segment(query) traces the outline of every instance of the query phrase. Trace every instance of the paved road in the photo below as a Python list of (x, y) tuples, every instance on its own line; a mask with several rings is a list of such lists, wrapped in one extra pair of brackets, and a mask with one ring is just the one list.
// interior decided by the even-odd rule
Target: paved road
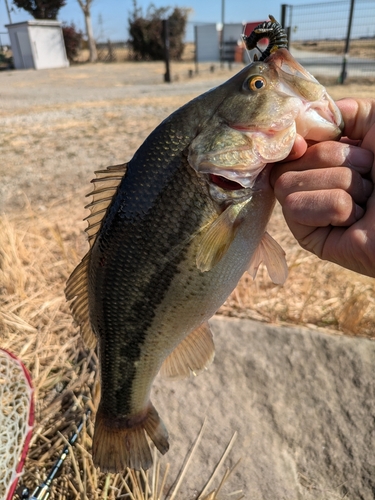
[[(291, 52), (296, 59), (309, 71), (315, 76), (333, 76), (338, 78), (342, 73), (343, 56), (339, 55), (333, 55), (328, 53), (324, 53), (291, 49)], [(351, 58), (349, 57), (347, 61), (346, 70), (347, 76), (356, 77), (375, 77), (375, 60), (363, 58)]]

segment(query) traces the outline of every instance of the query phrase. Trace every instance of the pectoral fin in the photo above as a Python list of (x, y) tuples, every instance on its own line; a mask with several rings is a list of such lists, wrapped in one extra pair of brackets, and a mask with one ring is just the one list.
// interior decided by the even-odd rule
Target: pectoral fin
[(248, 271), (248, 272), (253, 279), (255, 279), (260, 263), (263, 262), (266, 267), (271, 280), (276, 284), (282, 285), (286, 280), (288, 273), (288, 269), (285, 257), (285, 253), (281, 246), (266, 232), (265, 233), (260, 243), (252, 257)]
[(213, 360), (214, 356), (214, 344), (211, 330), (208, 323), (204, 323), (188, 335), (165, 360), (161, 368), (160, 373), (163, 377), (178, 379), (179, 378), (188, 378), (191, 374), (195, 375), (209, 366)]
[(237, 233), (240, 222), (239, 215), (242, 209), (248, 202), (248, 200), (240, 203), (231, 205), (212, 223), (203, 235), (200, 242), (197, 253), (196, 262), (198, 269), (203, 272), (209, 271), (221, 260), (228, 250), (234, 239)]

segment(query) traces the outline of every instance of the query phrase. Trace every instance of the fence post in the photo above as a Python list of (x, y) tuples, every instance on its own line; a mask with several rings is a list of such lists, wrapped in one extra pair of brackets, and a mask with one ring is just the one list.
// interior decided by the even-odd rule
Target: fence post
[(163, 36), (164, 45), (165, 53), (165, 57), (166, 71), (164, 77), (164, 81), (169, 83), (170, 81), (171, 83), (170, 68), (170, 61), (169, 40), (169, 25), (168, 20), (162, 20)]
[(195, 72), (197, 75), (199, 71), (198, 66), (198, 48), (197, 50), (198, 44), (198, 32), (197, 25), (194, 25), (194, 39), (195, 43), (194, 56), (195, 68)]
[(281, 7), (281, 25), (284, 29), (286, 26), (286, 12), (288, 5), (286, 4), (282, 4)]
[(281, 26), (285, 29), (287, 36), (287, 48), (289, 49), (290, 44), (291, 30), (291, 24), (289, 21), (289, 26), (285, 26), (287, 25), (287, 20), (286, 20), (288, 8), (289, 10), (290, 17), (291, 19), (292, 7), (293, 6), (286, 4), (282, 4), (281, 7)]
[(345, 50), (342, 65), (342, 69), (340, 79), (340, 84), (344, 84), (347, 75), (346, 70), (347, 59), (348, 57), (349, 52), (350, 40), (352, 21), (354, 9), (354, 6), (355, 0), (351, 0), (350, 10), (349, 15), (347, 33), (345, 46)]

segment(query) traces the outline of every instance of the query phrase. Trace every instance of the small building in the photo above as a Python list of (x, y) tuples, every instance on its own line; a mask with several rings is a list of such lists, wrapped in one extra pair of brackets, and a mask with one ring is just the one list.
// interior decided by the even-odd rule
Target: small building
[(195, 56), (196, 62), (210, 62), (219, 61), (220, 56), (219, 47), (219, 36), (216, 24), (206, 24), (202, 25), (195, 25)]
[(67, 58), (61, 25), (60, 21), (46, 20), (30, 20), (24, 22), (6, 25), (10, 38), (13, 56), (14, 65), (16, 69), (38, 69), (58, 68), (70, 66)]
[(222, 51), (222, 60), (228, 62), (234, 62), (236, 59), (235, 55), (238, 47), (243, 45), (242, 36), (243, 31), (244, 27), (242, 23), (229, 23), (224, 25), (222, 35), (222, 44), (223, 42)]

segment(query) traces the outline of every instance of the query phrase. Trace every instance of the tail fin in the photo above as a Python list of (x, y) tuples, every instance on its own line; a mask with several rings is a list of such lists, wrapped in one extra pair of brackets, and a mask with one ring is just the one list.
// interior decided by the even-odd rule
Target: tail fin
[(142, 419), (129, 418), (113, 419), (104, 414), (99, 405), (96, 417), (94, 436), (93, 439), (93, 456), (94, 464), (104, 472), (119, 472), (124, 471), (127, 467), (138, 470), (142, 468), (145, 470), (151, 467), (152, 463), (152, 457), (146, 435), (146, 431), (158, 450), (164, 455), (169, 449), (168, 437), (168, 433), (157, 412), (151, 402), (150, 402), (145, 414)]

